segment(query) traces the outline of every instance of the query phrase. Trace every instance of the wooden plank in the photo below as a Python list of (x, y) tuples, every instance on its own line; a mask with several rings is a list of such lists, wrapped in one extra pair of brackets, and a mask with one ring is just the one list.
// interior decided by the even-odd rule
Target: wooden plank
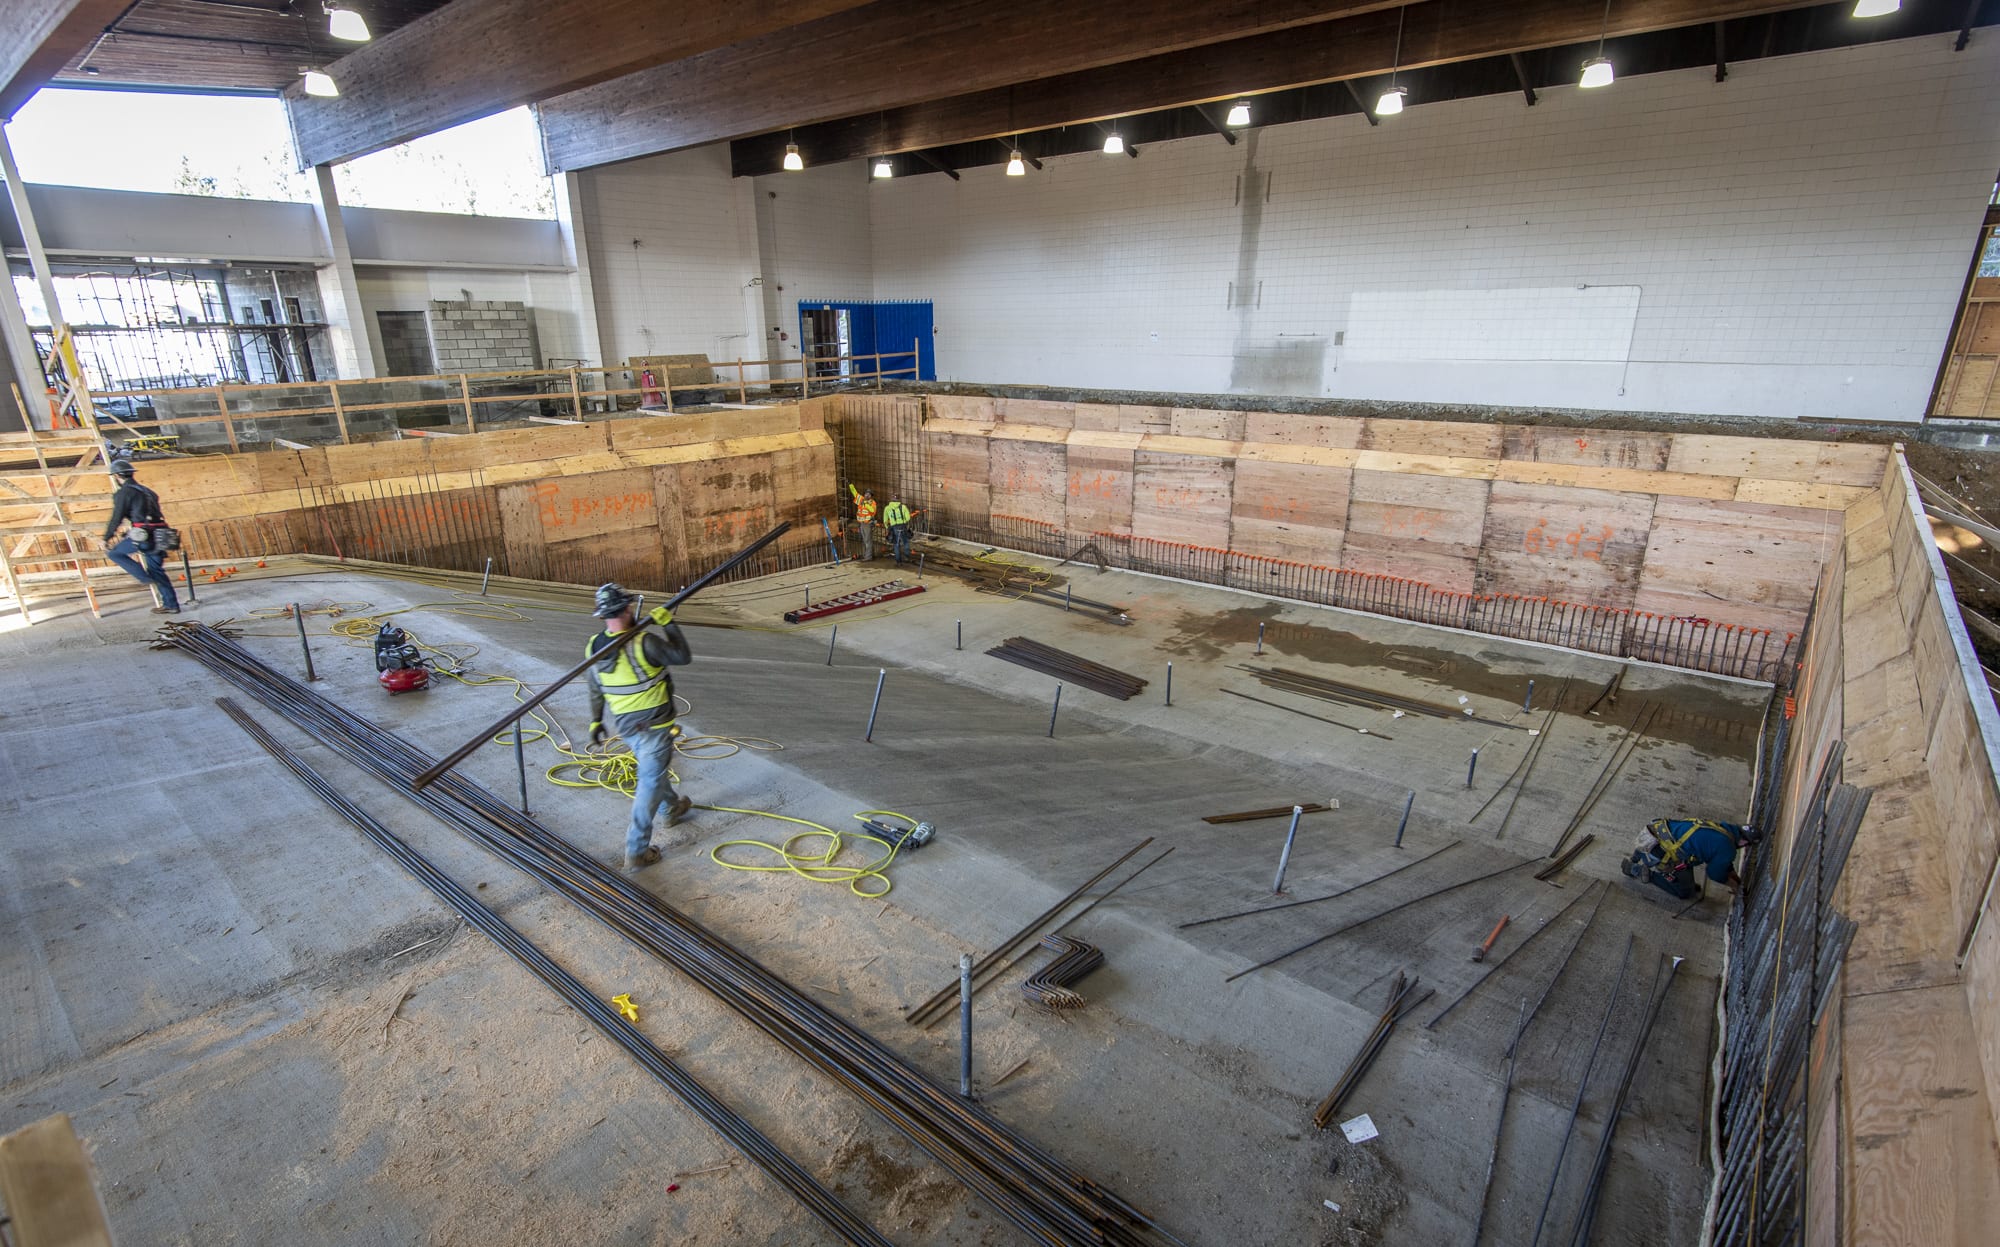
[(1173, 408), (1165, 406), (1078, 403), (1074, 409), (1074, 427), (1080, 431), (1086, 430), (1138, 434), (1169, 432)]
[[(1671, 471), (1776, 481), (1818, 482), (1823, 443), (1790, 439), (1675, 433), (1666, 468)], [(1840, 456), (1837, 469), (1843, 478), (1851, 475), (1854, 464), (1845, 456)], [(1880, 477), (1858, 481), (1865, 485), (1874, 485)]]
[(1060, 529), (1064, 526), (1068, 474), (1066, 445), (996, 438), (990, 444), (991, 514), (1023, 518)]
[[(957, 526), (983, 531), (992, 513), (989, 444), (987, 438), (934, 431), (935, 422), (925, 430), (933, 485), (933, 521), (948, 529)], [(842, 512), (851, 518), (850, 506)]]
[(995, 420), (997, 424), (1013, 426), (1019, 425), (1038, 426), (1048, 429), (1068, 430), (1074, 428), (1076, 403), (1016, 399), (995, 400)]
[(644, 0), (456, 0), (448, 17), (438, 13), (381, 36), (341, 57), (332, 68), (343, 90), (337, 99), (298, 96), (291, 101), (291, 122), (303, 165), (337, 163), (482, 117), (862, 6), (867, 0), (786, 0), (782, 3), (684, 5), (667, 12)]
[(1132, 518), (1133, 537), (1184, 545), (1226, 549), (1230, 538), (1234, 467), (1232, 460), (1143, 450), (1135, 452)]
[(1361, 449), (1431, 459), (1499, 460), (1502, 456), (1504, 427), (1496, 424), (1469, 422), (1399, 420), (1372, 418), (1365, 421), (1359, 445)]
[(495, 491), (501, 522), (506, 566), (510, 575), (534, 579), (550, 579), (546, 557), (546, 544), (540, 519), (541, 506), (535, 495), (535, 485), (526, 482), (498, 487)]
[(1479, 558), (1478, 593), (1544, 597), (1614, 609), (1630, 609), (1635, 601), (1653, 524), (1655, 500), (1652, 496), (1500, 482), (1491, 485)]
[(1186, 408), (1173, 408), (1170, 414), (1169, 434), (1177, 437), (1209, 439), (1230, 442), (1241, 442), (1245, 436), (1246, 413), (1241, 412)]
[(1969, 1008), (1989, 1106), (1993, 1111), (1995, 1131), (2000, 1133), (2000, 897), (1990, 896), (1986, 898), (1982, 921), (1966, 953), (1963, 965), (1965, 999)]
[(1132, 528), (1133, 493), (1135, 476), (1135, 449), (1080, 444), (1073, 437), (1068, 445), (1066, 463), (1068, 473), (1066, 520), (1067, 530), (1082, 540), (1093, 534), (1108, 533), (1130, 535)]
[(0, 1201), (9, 1219), (9, 1241), (20, 1247), (110, 1247), (113, 1241), (91, 1162), (67, 1114), (59, 1113), (0, 1137)]
[[(541, 114), (551, 169), (573, 169), (920, 103), (946, 90), (983, 91), (1360, 12), (1390, 7), (1379, 0), (1218, 0), (1196, 7), (1165, 0), (1130, 0), (1114, 9), (1075, 5), (1064, 0), (1017, 0), (1001, 12), (982, 0), (929, 0), (925, 3), (880, 3), (752, 38), (551, 98), (544, 94)], [(799, 145), (815, 165), (840, 159), (810, 140)], [(820, 67), (820, 72), (800, 75), (801, 63)], [(898, 72), (884, 75), (877, 67), (892, 64)]]
[(1330, 567), (1340, 567), (1350, 500), (1351, 474), (1348, 470), (1246, 459), (1236, 461), (1230, 548), (1240, 552)]
[(1735, 478), (1684, 473), (1590, 466), (1521, 460), (1505, 460), (1494, 466), (1494, 479), (1530, 484), (1562, 485), (1624, 492), (1729, 500), (1737, 498), (1744, 483)]
[(1853, 1247), (1928, 1244), (1938, 1247), (1978, 1247), (1991, 1242), (1993, 1225), (2000, 1224), (2000, 1163), (1996, 1163), (1994, 1130), (1965, 999), (1958, 986), (1946, 985), (1903, 992), (1849, 996), (1843, 1001), (1842, 1074), (1849, 1150), (1846, 1179), (1852, 1205), (1848, 1228)]
[(1366, 426), (1365, 420), (1354, 417), (1319, 416), (1269, 412), (1248, 412), (1242, 437), (1248, 442), (1349, 449), (1358, 448)]
[(993, 424), (997, 418), (996, 400), (989, 397), (944, 395), (926, 395), (930, 420), (960, 420), (983, 424)]
[(1634, 609), (1666, 616), (1707, 618), (1741, 627), (1768, 628), (1781, 637), (1799, 630), (1824, 558), (1838, 556), (1840, 515), (1756, 504), (1661, 497), (1658, 502)]
[[(1322, 22), (1306, 31), (1255, 35), (1247, 24), (1232, 31), (1227, 41), (1192, 50), (1129, 59), (1078, 72), (1051, 63), (1038, 69), (1032, 83), (979, 87), (954, 76), (956, 66), (939, 67), (931, 81), (957, 83), (967, 94), (893, 105), (877, 102), (841, 110), (842, 121), (798, 127), (795, 139), (818, 162), (853, 160), (1193, 104), (1227, 100), (1242, 94), (1388, 74), (1392, 69), (1479, 59), (1680, 26), (1700, 25), (1793, 7), (1778, 3), (1732, 3), (1727, 0), (1649, 0), (1606, 7), (1586, 0), (1513, 0), (1503, 6), (1477, 0), (1439, 0), (1408, 9), (1406, 28), (1400, 30), (1393, 10), (1355, 16), (1323, 5)], [(594, 163), (649, 151), (644, 116), (622, 125), (606, 99), (597, 116), (558, 117), (565, 129), (614, 124), (618, 132), (595, 137), (609, 152), (596, 152), (592, 135), (580, 132), (578, 156)], [(776, 172), (791, 124), (809, 112), (796, 107), (785, 119), (757, 129), (774, 133), (732, 144), (732, 168), (738, 176)]]
[(550, 544), (608, 533), (655, 527), (657, 521), (651, 468), (632, 468), (623, 470), (541, 480), (529, 487), (545, 542)]
[(1445, 592), (1473, 592), (1489, 486), (1484, 480), (1428, 478), (1358, 469), (1353, 472), (1342, 563), (1350, 569), (1423, 581)]
[[(1889, 765), (1849, 768), (1850, 777), (1874, 786), (1875, 794), (1850, 864), (1864, 866), (1844, 876), (1839, 908), (1859, 924), (1846, 961), (1851, 992), (1895, 991), (1953, 983), (1958, 977), (1953, 961), (1959, 934), (1951, 904), (1951, 867), (1939, 836), (1936, 797), (1915, 750), (1905, 753), (1902, 774), (1892, 774)], [(1909, 688), (1890, 689), (1897, 678), (1908, 679), (1909, 665), (1886, 664), (1880, 675), (1851, 690), (1860, 696), (1877, 689), (1908, 695)], [(1871, 757), (1890, 736), (1866, 731), (1849, 737), (1850, 759), (1857, 757), (1865, 745)], [(1914, 731), (1903, 733), (1909, 745), (1922, 744)], [(1849, 702), (1863, 715), (1870, 713), (1857, 697)]]
[(1556, 428), (1537, 426), (1504, 426), (1502, 455), (1507, 459), (1659, 472), (1665, 469), (1671, 445), (1670, 435), (1657, 432)]

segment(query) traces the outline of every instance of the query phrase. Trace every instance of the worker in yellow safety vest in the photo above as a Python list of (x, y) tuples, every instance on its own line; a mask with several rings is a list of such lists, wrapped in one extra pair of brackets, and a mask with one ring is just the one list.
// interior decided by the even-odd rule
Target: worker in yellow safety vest
[(668, 826), (676, 824), (691, 808), (691, 799), (673, 790), (670, 769), (677, 729), (673, 684), (668, 667), (689, 664), (692, 652), (667, 606), (657, 607), (642, 620), (636, 618), (643, 599), (610, 582), (597, 589), (594, 613), (606, 626), (587, 643), (586, 657), (595, 656), (609, 646), (620, 633), (654, 624), (663, 631), (648, 631), (587, 672), (591, 713), (590, 742), (593, 747), (604, 744), (606, 711), (635, 758), (637, 775), (630, 825), (624, 849), (627, 869), (649, 866), (661, 858), (661, 850), (651, 843), (655, 817), (662, 806), (669, 806)]
[(862, 548), (862, 561), (873, 560), (874, 526), (877, 514), (877, 504), (871, 490), (859, 490), (850, 482), (850, 491), (855, 501), (855, 512), (854, 523), (859, 535)]
[(892, 497), (885, 510), (883, 517), (889, 532), (895, 562), (900, 566), (910, 555), (910, 547), (912, 512), (899, 498)]

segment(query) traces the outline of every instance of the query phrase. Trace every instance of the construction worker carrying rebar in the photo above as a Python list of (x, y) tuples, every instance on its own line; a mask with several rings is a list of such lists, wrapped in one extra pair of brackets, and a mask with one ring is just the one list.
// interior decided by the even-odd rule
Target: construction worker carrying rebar
[(877, 514), (877, 504), (871, 490), (859, 490), (850, 482), (850, 492), (855, 498), (854, 524), (861, 541), (863, 561), (873, 561), (874, 526)]
[(609, 645), (619, 633), (658, 624), (661, 632), (648, 631), (587, 672), (591, 711), (590, 744), (601, 745), (606, 738), (605, 719), (607, 708), (619, 735), (633, 751), (637, 774), (631, 818), (625, 848), (625, 864), (628, 870), (651, 865), (662, 857), (660, 849), (651, 843), (655, 817), (662, 806), (668, 806), (668, 827), (675, 824), (691, 809), (691, 799), (674, 791), (670, 771), (677, 729), (673, 683), (667, 668), (691, 662), (691, 650), (667, 606), (656, 607), (641, 620), (635, 617), (643, 599), (607, 582), (596, 591), (594, 613), (606, 626), (587, 643), (586, 656), (594, 656)]
[(883, 514), (884, 521), (888, 528), (895, 562), (900, 566), (910, 555), (912, 512), (899, 498), (892, 496)]
[(1705, 868), (1709, 880), (1733, 888), (1741, 882), (1734, 866), (1738, 849), (1757, 842), (1756, 830), (1742, 825), (1703, 819), (1654, 819), (1646, 827), (1629, 858), (1620, 866), (1627, 876), (1648, 882), (1680, 900), (1689, 900), (1701, 894), (1703, 887), (1696, 868)]

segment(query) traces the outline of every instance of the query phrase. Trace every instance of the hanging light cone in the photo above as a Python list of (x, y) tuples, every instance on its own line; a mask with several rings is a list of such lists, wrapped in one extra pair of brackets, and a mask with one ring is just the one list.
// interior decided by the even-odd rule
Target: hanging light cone
[(805, 166), (796, 143), (787, 143), (782, 166), (785, 171), (802, 171)]
[(1026, 171), (1023, 155), (1017, 148), (1010, 152), (1010, 158), (1006, 167), (1006, 175), (1012, 177), (1024, 176)]
[(1408, 89), (1402, 86), (1393, 86), (1385, 90), (1373, 110), (1377, 116), (1391, 116), (1399, 114), (1404, 110), (1405, 100)]
[(1900, 10), (1900, 0), (1857, 0), (1852, 13), (1855, 18), (1868, 18), (1884, 16)]
[(887, 179), (893, 177), (894, 171), (892, 164), (887, 157), (879, 157), (873, 167), (873, 177), (877, 179)]
[(1579, 84), (1581, 88), (1596, 88), (1611, 85), (1614, 80), (1614, 71), (1612, 63), (1608, 58), (1598, 57), (1584, 63)]
[(340, 93), (337, 84), (329, 74), (316, 70), (304, 70), (303, 75), (303, 83), (306, 94), (316, 97), (327, 98), (336, 98)]
[(328, 5), (326, 9), (329, 20), (329, 32), (333, 38), (356, 42), (370, 41), (372, 35), (362, 15), (350, 9)]
[(1232, 127), (1248, 126), (1251, 121), (1251, 113), (1248, 101), (1239, 100), (1230, 109), (1225, 119), (1225, 125)]
[(1103, 144), (1102, 150), (1106, 154), (1122, 154), (1125, 149), (1124, 141), (1119, 133), (1115, 130), (1108, 134)]

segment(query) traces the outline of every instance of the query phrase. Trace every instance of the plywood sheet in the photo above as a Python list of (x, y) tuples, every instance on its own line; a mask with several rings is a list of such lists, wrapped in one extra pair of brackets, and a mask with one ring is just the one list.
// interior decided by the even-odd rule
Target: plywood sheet
[(1984, 1075), (1986, 1096), (1993, 1111), (1996, 1130), (2000, 1130), (2000, 893), (1989, 899), (1977, 932), (1968, 947), (1963, 967), (1963, 987)]
[(1080, 445), (1072, 441), (1067, 449), (1067, 529), (1081, 537), (1101, 533), (1131, 534), (1135, 471), (1134, 450)]
[(67, 1114), (57, 1114), (0, 1137), (0, 1204), (4, 1204), (9, 1220), (9, 1240), (25, 1247), (111, 1247), (113, 1240), (90, 1162)]
[(1496, 460), (1501, 457), (1503, 426), (1476, 422), (1416, 421), (1370, 418), (1365, 423), (1360, 443), (1362, 449), (1428, 457)]
[(992, 514), (1019, 517), (1060, 529), (1065, 523), (1068, 473), (1066, 445), (996, 438), (989, 445)]
[(549, 543), (655, 526), (657, 519), (651, 473), (645, 468), (635, 468), (580, 476), (549, 478), (527, 486), (545, 541)]
[[(926, 440), (929, 454), (933, 494), (933, 521), (948, 531), (957, 526), (973, 529), (984, 528), (991, 512), (989, 440), (984, 437), (931, 431), (927, 427)], [(852, 516), (850, 508), (843, 513)]]
[(1349, 506), (1351, 472), (1345, 469), (1314, 467), (1243, 459), (1237, 462), (1232, 508), (1232, 550), (1328, 567), (1340, 566)]
[(1245, 439), (1246, 412), (1188, 408), (1173, 408), (1171, 412), (1168, 432), (1173, 436), (1237, 442)]
[(1506, 459), (1659, 472), (1665, 468), (1671, 445), (1670, 435), (1657, 432), (1560, 428), (1536, 426), (1503, 426), (1503, 455)]
[(1234, 465), (1231, 460), (1142, 450), (1135, 453), (1132, 536), (1176, 544), (1225, 548), (1230, 536)]
[(1515, 594), (1617, 609), (1630, 609), (1635, 599), (1652, 527), (1655, 501), (1651, 496), (1503, 482), (1491, 485), (1479, 561), (1478, 593)]
[(1957, 976), (1953, 960), (1958, 933), (1950, 903), (1950, 871), (1937, 827), (1938, 811), (1929, 779), (1919, 766), (1894, 779), (1870, 774), (1876, 792), (1851, 856), (1839, 907), (1859, 924), (1846, 961), (1851, 992), (1896, 991), (1953, 982)]
[(925, 396), (929, 419), (961, 420), (981, 424), (992, 424), (997, 417), (996, 400), (989, 397), (944, 395), (934, 394)]
[(1249, 411), (1246, 415), (1243, 440), (1254, 443), (1273, 443), (1285, 445), (1349, 449), (1358, 448), (1365, 428), (1365, 421), (1360, 418)]
[[(1970, 929), (2000, 850), (2000, 799), (1964, 684), (1953, 679), (1925, 757), (1939, 812), (1938, 839), (1951, 865), (1949, 906), (1953, 930), (1939, 951), (1955, 958), (1962, 932)], [(1924, 665), (1919, 655), (1917, 667), (1921, 681)]]
[(1353, 570), (1420, 580), (1450, 592), (1472, 592), (1476, 582), (1478, 550), (1483, 531), (1489, 483), (1474, 479), (1421, 477), (1356, 469), (1352, 475), (1347, 527), (1341, 562)]
[[(1826, 443), (1785, 438), (1740, 437), (1703, 434), (1676, 433), (1667, 464), (1667, 470), (1755, 479), (1802, 482), (1833, 481), (1820, 472), (1822, 452), (1828, 448)], [(1835, 465), (1831, 470), (1841, 483), (1874, 484), (1873, 478), (1852, 479), (1856, 458), (1846, 451), (1835, 456)]]
[[(632, 533), (603, 533), (548, 544), (544, 559), (551, 580), (588, 585), (614, 581), (627, 586), (668, 586), (671, 573), (687, 574), (688, 568), (669, 568), (661, 544), (654, 540), (635, 540)], [(698, 560), (704, 563), (711, 562), (731, 551), (723, 551)]]
[(501, 520), (507, 567), (510, 575), (535, 579), (548, 579), (540, 504), (534, 496), (534, 486), (528, 482), (497, 487), (495, 491)]
[(1009, 398), (996, 400), (996, 419), (998, 423), (1010, 425), (1026, 425), (1065, 429), (1074, 428), (1074, 403)]
[(1854, 1247), (1907, 1247), (1978, 1247), (1991, 1241), (1993, 1225), (2000, 1224), (2000, 1162), (1995, 1154), (1994, 1129), (1964, 996), (1956, 985), (1847, 997), (1843, 1002), (1843, 1088), (1850, 1148), (1846, 1179), (1851, 1201), (1848, 1227)]
[(1074, 428), (1079, 430), (1128, 432), (1132, 433), (1167, 432), (1171, 426), (1172, 408), (1163, 406), (1078, 403), (1074, 412)]
[(1676, 617), (1695, 616), (1741, 627), (1768, 628), (1781, 636), (1799, 630), (1824, 558), (1838, 555), (1840, 515), (1738, 502), (1720, 502), (1662, 497), (1658, 500), (1635, 609)]
[(678, 479), (686, 546), (692, 562), (710, 561), (727, 555), (770, 528), (775, 522), (774, 492), (768, 461), (754, 457), (672, 465)]

